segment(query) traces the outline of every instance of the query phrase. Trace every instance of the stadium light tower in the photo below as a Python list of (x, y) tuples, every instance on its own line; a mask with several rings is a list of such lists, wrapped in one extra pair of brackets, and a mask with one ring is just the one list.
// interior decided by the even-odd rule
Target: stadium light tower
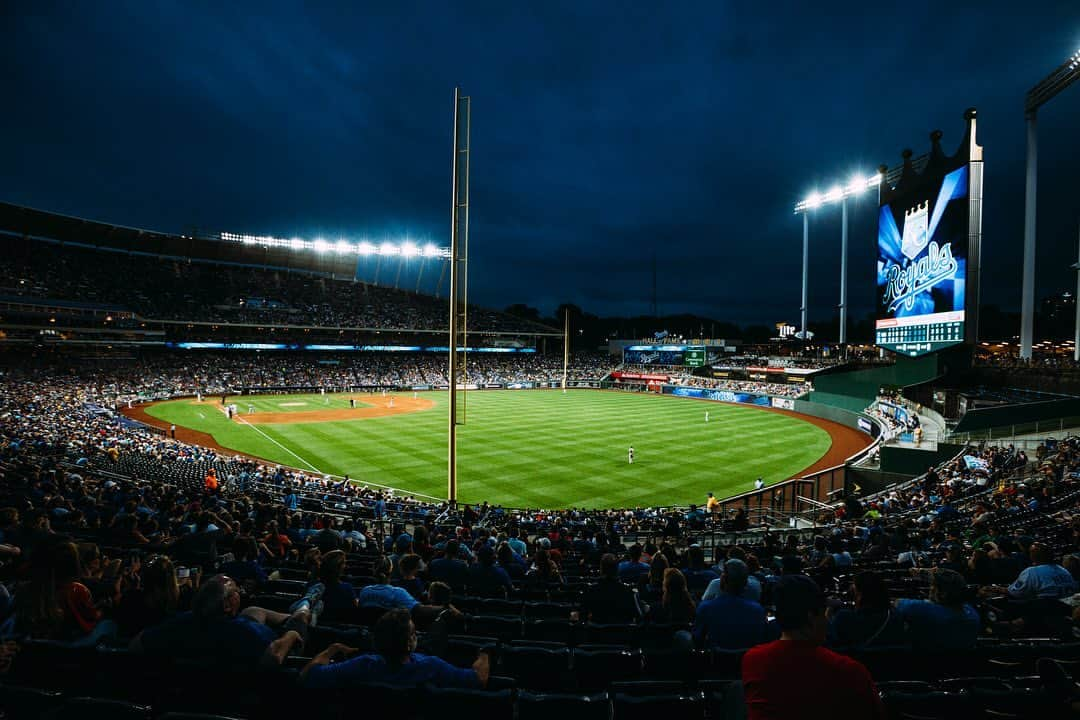
[(840, 301), (839, 307), (840, 315), (839, 342), (842, 346), (847, 344), (847, 269), (848, 243), (848, 198), (859, 195), (868, 190), (880, 186), (882, 174), (876, 173), (868, 176), (855, 175), (844, 185), (836, 184), (824, 193), (813, 192), (804, 200), (795, 205), (794, 212), (803, 216), (803, 255), (802, 280), (801, 336), (806, 341), (808, 294), (808, 270), (809, 250), (808, 213), (830, 203), (840, 202), (842, 211)]
[(1037, 157), (1037, 112), (1039, 108), (1080, 78), (1080, 48), (1062, 64), (1028, 92), (1025, 99), (1025, 116), (1027, 127), (1027, 153), (1025, 199), (1024, 244), (1020, 359), (1030, 359), (1032, 354), (1034, 315), (1034, 298), (1036, 231)]
[(1077, 293), (1074, 297), (1076, 309), (1076, 320), (1074, 336), (1074, 362), (1080, 362), (1080, 251), (1078, 251), (1078, 262), (1072, 265), (1071, 268), (1077, 271)]

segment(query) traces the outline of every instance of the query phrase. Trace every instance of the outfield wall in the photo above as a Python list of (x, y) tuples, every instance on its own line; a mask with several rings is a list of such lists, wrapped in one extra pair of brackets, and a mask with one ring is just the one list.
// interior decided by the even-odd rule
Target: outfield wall
[(842, 408), (806, 400), (716, 389), (664, 385), (662, 389), (663, 394), (724, 402), (746, 404), (787, 410), (835, 422), (868, 434), (875, 440), (881, 435), (882, 430), (877, 420), (861, 412), (855, 412)]

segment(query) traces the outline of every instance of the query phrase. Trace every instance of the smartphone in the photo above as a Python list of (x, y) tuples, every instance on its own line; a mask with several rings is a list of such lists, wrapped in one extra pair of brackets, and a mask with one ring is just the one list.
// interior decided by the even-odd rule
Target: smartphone
[(178, 580), (179, 579), (184, 579), (190, 577), (190, 572), (189, 568), (185, 567), (178, 567), (176, 570)]

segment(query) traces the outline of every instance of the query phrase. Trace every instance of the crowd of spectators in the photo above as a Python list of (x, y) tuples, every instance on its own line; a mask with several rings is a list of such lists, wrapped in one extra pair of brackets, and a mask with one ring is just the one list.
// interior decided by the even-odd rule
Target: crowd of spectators
[[(448, 323), (446, 299), (367, 283), (310, 273), (112, 252), (40, 242), (11, 243), (0, 271), (0, 297), (72, 301), (104, 306), (111, 310), (128, 310), (146, 319), (353, 328), (444, 330)], [(552, 332), (551, 328), (473, 305), (469, 310), (470, 330), (529, 333)]]
[(813, 387), (811, 382), (795, 384), (762, 382), (758, 381), (725, 379), (701, 377), (684, 374), (672, 377), (674, 384), (685, 386), (745, 393), (793, 398), (798, 398), (812, 391)]
[[(838, 717), (884, 717), (876, 666), (865, 659), (876, 650), (908, 657), (905, 673), (940, 656), (976, 663), (988, 639), (1071, 637), (1080, 618), (1080, 440), (1044, 444), (1034, 461), (1011, 446), (973, 448), (913, 481), (866, 500), (852, 497), (820, 517), (813, 533), (757, 531), (712, 545), (703, 533), (721, 522), (713, 503), (685, 511), (657, 509), (512, 511), (484, 505), (455, 508), (218, 454), (129, 425), (107, 409), (106, 399), (117, 388), (139, 391), (138, 372), (103, 369), (92, 378), (48, 369), (5, 373), (0, 415), (0, 671), (20, 672), (19, 653), (40, 639), (75, 649), (104, 643), (150, 659), (182, 659), (271, 671), (301, 657), (300, 688), (345, 689), (367, 682), (482, 689), (502, 672), (527, 689), (542, 678), (515, 669), (524, 627), (551, 629), (566, 638), (583, 635), (573, 683), (587, 691), (589, 640), (621, 646), (599, 678), (613, 677), (624, 653), (660, 652), (667, 664), (680, 657), (742, 657), (735, 671), (750, 718), (791, 717), (811, 695)], [(1073, 689), (1045, 666), (1045, 692), (1064, 704)], [(527, 599), (545, 613), (537, 626), (520, 614)], [(646, 661), (620, 671), (636, 677), (661, 670)], [(547, 657), (555, 658), (551, 637), (534, 637)], [(497, 647), (453, 640), (494, 636)], [(202, 482), (206, 467), (216, 468), (222, 483)], [(168, 371), (157, 367), (146, 382), (169, 381)]]

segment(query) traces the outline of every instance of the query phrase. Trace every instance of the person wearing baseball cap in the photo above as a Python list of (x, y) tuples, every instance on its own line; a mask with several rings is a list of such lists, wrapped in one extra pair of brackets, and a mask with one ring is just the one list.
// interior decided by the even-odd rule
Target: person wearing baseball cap
[(779, 640), (756, 646), (747, 651), (742, 660), (742, 679), (749, 720), (768, 720), (810, 716), (808, 702), (825, 709), (830, 720), (885, 720), (885, 710), (869, 672), (861, 663), (822, 647), (827, 629), (825, 596), (815, 581), (804, 575), (783, 575), (775, 587), (772, 595), (776, 606), (776, 621), (782, 633)]
[(744, 561), (737, 559), (729, 559), (724, 563), (720, 583), (720, 593), (715, 598), (703, 601), (698, 607), (693, 628), (694, 640), (698, 647), (709, 648), (739, 649), (753, 646), (775, 636), (767, 621), (765, 610), (759, 603), (740, 597), (748, 583), (749, 569)]

